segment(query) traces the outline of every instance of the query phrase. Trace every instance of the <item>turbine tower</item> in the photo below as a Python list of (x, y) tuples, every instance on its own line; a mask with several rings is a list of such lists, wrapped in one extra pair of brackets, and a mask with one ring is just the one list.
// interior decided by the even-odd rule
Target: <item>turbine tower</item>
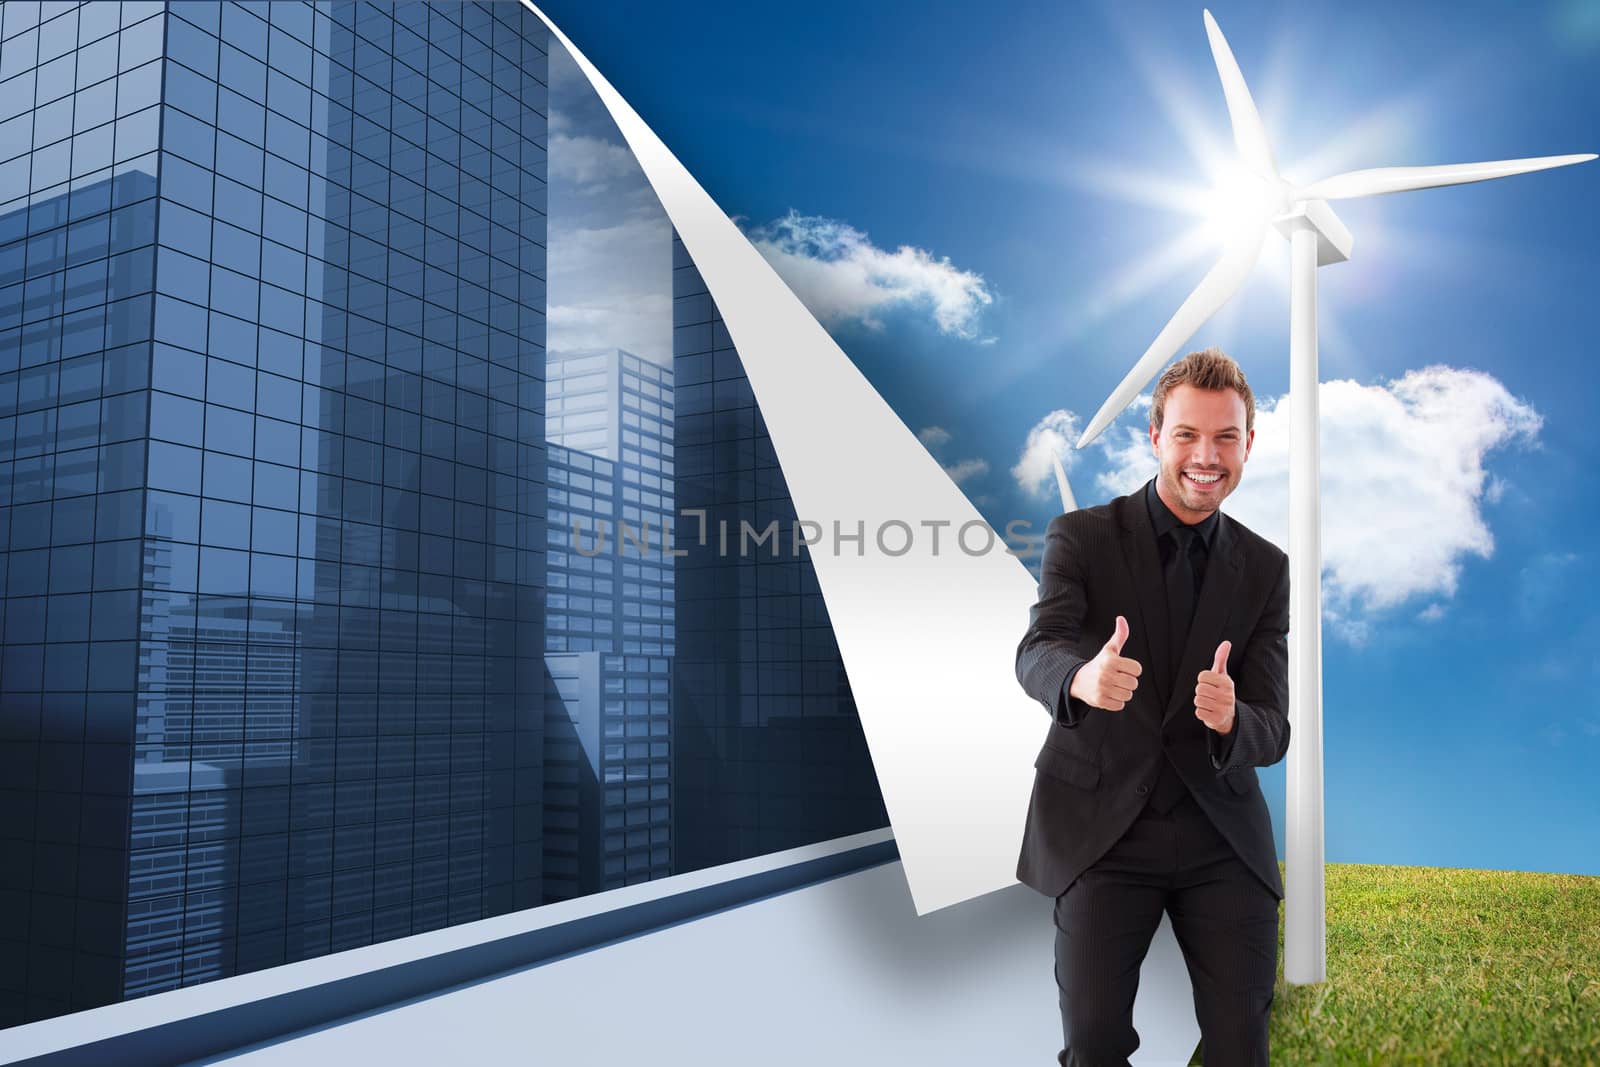
[(1344, 173), (1299, 186), (1279, 174), (1266, 131), (1230, 47), (1209, 10), (1203, 19), (1229, 111), (1234, 141), (1249, 176), (1251, 206), (1221, 256), (1091, 420), (1075, 447), (1082, 448), (1095, 439), (1128, 405), (1187, 340), (1236, 293), (1253, 269), (1270, 228), (1278, 230), (1291, 245), (1290, 408), (1290, 528), (1291, 624), (1289, 644), (1291, 739), (1287, 771), (1285, 978), (1306, 985), (1326, 978), (1321, 667), (1319, 503), (1319, 444), (1316, 268), (1349, 259), (1354, 239), (1329, 206), (1328, 201), (1476, 182), (1589, 161), (1594, 153), (1438, 166), (1377, 168)]

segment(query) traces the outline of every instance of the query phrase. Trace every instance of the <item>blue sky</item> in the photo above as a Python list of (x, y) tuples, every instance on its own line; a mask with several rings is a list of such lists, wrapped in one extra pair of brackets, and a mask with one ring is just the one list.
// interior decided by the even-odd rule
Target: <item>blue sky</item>
[[(872, 3), (729, 13), (720, 5), (622, 0), (599, 5), (554, 0), (543, 6), (723, 207), (761, 241), (895, 411), (927, 440), (994, 525), (1025, 517), (1041, 528), (1058, 506), (1013, 472), (1033, 431), (1069, 430), (1090, 416), (1216, 256), (1203, 237), (1173, 248), (1197, 221), (1170, 204), (1175, 186), (1207, 187), (1213, 154), (1232, 154), (1226, 113), (1196, 4), (1014, 4), (976, 19), (969, 5)], [(1562, 171), (1336, 205), (1357, 240), (1353, 261), (1321, 271), (1325, 581), (1325, 737), (1329, 860), (1600, 873), (1600, 607), (1592, 531), (1600, 518), (1600, 475), (1585, 457), (1595, 407), (1593, 289), (1600, 258), (1600, 161)], [(1303, 180), (1357, 167), (1470, 161), (1600, 150), (1600, 4), (1570, 0), (1549, 5), (1219, 4), (1213, 7), (1257, 99), (1284, 171)], [(1281, 518), (1281, 427), (1270, 407), (1287, 389), (1287, 294), (1281, 242), (1274, 240), (1248, 285), (1193, 341), (1220, 345), (1242, 361), (1265, 410), (1255, 455), (1230, 510), (1260, 529)], [(1079, 502), (1100, 503), (1142, 475), (1136, 410), (1071, 460)], [(1283, 769), (1261, 775), (1281, 833)]]

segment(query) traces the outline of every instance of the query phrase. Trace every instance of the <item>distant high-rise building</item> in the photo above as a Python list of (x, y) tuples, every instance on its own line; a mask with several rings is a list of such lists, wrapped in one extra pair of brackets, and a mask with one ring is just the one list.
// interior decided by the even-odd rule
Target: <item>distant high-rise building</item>
[[(273, 605), (256, 602), (257, 624), (252, 632), (250, 600), (240, 597), (231, 611), (220, 604), (201, 631), (191, 620), (157, 616), (145, 642), (136, 702), (138, 724), (147, 742), (144, 759), (134, 763), (130, 850), (135, 859), (129, 876), (124, 994), (134, 996), (233, 974), (238, 908), (226, 906), (241, 885), (261, 884), (275, 877), (272, 856), (257, 857), (255, 835), (244, 836), (240, 821), (245, 766), (255, 780), (273, 772), (288, 776), (297, 736), (295, 613), (291, 605), (281, 605), (277, 633), (267, 624)], [(146, 539), (146, 581), (153, 586), (169, 582), (170, 541)], [(174, 927), (184, 930), (182, 939), (171, 936)]]
[[(711, 295), (676, 235), (673, 262), (677, 525), (676, 593), (677, 639), (672, 700), (676, 738), (674, 828), (676, 870), (683, 872), (885, 826), (888, 821), (842, 662), (807, 547), (794, 545), (795, 509), (742, 364)], [(761, 540), (776, 522), (776, 540)]]
[(546, 358), (547, 436), (548, 442), (615, 461), (622, 460), (625, 446), (639, 451), (638, 463), (659, 470), (658, 466), (643, 463), (643, 456), (654, 456), (670, 463), (672, 434), (671, 421), (672, 369), (643, 359), (625, 350), (615, 348), (551, 353)]
[[(664, 533), (674, 522), (673, 370), (616, 349), (579, 354), (551, 355), (547, 361), (547, 428), (551, 467), (572, 475), (569, 482), (550, 478), (550, 545), (562, 554), (549, 560), (552, 573), (590, 574), (599, 569), (618, 581), (611, 598), (563, 599), (554, 586), (547, 646), (551, 652), (589, 649), (672, 656), (672, 561), (663, 553)], [(594, 558), (574, 549), (574, 531), (603, 535), (607, 551)]]
[(533, 13), (516, 4), (9, 4), (0, 9), (0, 892), (0, 1027), (495, 914), (543, 900), (544, 271), (547, 30)]
[(673, 506), (672, 371), (616, 349), (548, 359), (550, 445), (548, 450), (549, 592), (546, 625), (545, 886), (548, 899), (564, 899), (673, 873), (671, 838), (672, 771), (671, 664), (675, 648), (672, 562), (664, 550)]

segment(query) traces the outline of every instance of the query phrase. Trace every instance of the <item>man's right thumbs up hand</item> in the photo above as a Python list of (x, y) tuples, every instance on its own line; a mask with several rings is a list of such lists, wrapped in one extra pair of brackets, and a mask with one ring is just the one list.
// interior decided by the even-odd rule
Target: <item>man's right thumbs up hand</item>
[(1122, 656), (1121, 651), (1129, 635), (1127, 619), (1119, 615), (1116, 620), (1114, 633), (1095, 657), (1078, 670), (1069, 689), (1069, 695), (1093, 706), (1112, 711), (1123, 710), (1137, 687), (1142, 668), (1137, 661)]

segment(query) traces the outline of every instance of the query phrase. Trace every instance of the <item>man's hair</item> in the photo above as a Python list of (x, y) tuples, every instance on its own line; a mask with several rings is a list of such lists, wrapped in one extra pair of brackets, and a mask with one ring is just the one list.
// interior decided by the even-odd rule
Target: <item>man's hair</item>
[(1243, 371), (1235, 361), (1215, 347), (1192, 352), (1170, 366), (1157, 381), (1150, 409), (1150, 425), (1159, 431), (1163, 423), (1165, 401), (1170, 390), (1177, 386), (1187, 384), (1200, 389), (1221, 391), (1230, 389), (1235, 391), (1243, 398), (1246, 414), (1246, 434), (1253, 429), (1255, 406), (1253, 396)]

